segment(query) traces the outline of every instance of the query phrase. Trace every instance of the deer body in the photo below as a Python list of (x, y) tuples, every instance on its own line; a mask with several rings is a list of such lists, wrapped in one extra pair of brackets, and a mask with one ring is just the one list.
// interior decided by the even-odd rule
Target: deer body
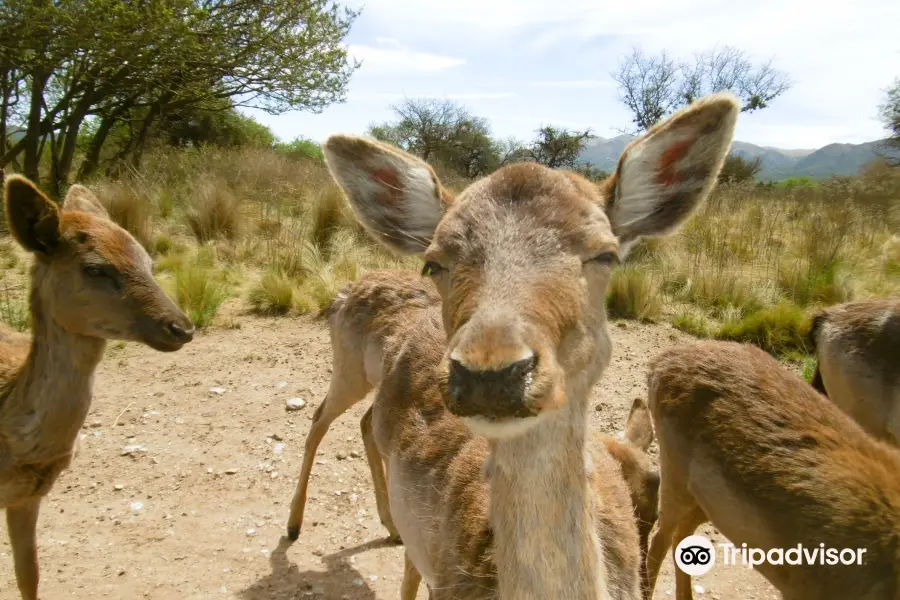
[[(864, 550), (862, 565), (800, 564), (761, 564), (755, 567), (788, 599), (895, 599), (900, 593), (900, 487), (900, 452), (868, 436), (856, 423), (814, 391), (808, 384), (758, 348), (725, 342), (709, 342), (679, 347), (660, 354), (651, 365), (649, 403), (660, 448), (660, 513), (647, 558), (648, 583), (646, 599), (651, 597), (657, 573), (669, 547), (691, 535), (700, 524), (709, 521), (740, 549), (742, 544), (763, 550), (795, 548), (799, 544), (809, 551), (825, 548)], [(692, 599), (690, 577), (676, 568), (676, 598)]]
[[(375, 400), (362, 425), (370, 464), (384, 461), (389, 515), (408, 552), (403, 599), (425, 577), (435, 600), (456, 598), (543, 599), (636, 599), (639, 594), (639, 546), (633, 511), (620, 469), (603, 446), (590, 447), (587, 430), (588, 393), (610, 360), (611, 346), (603, 304), (611, 270), (638, 237), (666, 234), (681, 225), (711, 190), (731, 141), (739, 106), (732, 95), (720, 94), (695, 103), (637, 139), (623, 154), (616, 175), (598, 186), (579, 176), (533, 164), (509, 165), (478, 181), (454, 199), (426, 163), (389, 145), (339, 134), (324, 143), (325, 160), (362, 224), (380, 242), (400, 253), (420, 254), (442, 302), (426, 310), (406, 336), (392, 337), (383, 352), (383, 371)], [(292, 510), (289, 534), (300, 524)], [(338, 404), (329, 391), (325, 404)], [(344, 411), (320, 408), (324, 415)], [(378, 468), (371, 467), (378, 488)]]
[(900, 296), (848, 302), (820, 311), (814, 318), (810, 334), (818, 361), (814, 386), (854, 419), (873, 436), (900, 446)]
[(74, 457), (78, 434), (90, 407), (94, 372), (102, 357), (106, 338), (136, 340), (162, 351), (175, 351), (192, 338), (193, 324), (167, 297), (153, 280), (149, 256), (129, 234), (110, 221), (103, 207), (84, 186), (72, 186), (61, 210), (23, 177), (13, 176), (6, 180), (5, 203), (11, 231), (21, 245), (34, 253), (30, 295), (32, 338), (4, 328), (0, 332), (0, 508), (5, 508), (18, 585), (23, 599), (37, 599), (38, 575), (36, 548), (36, 525), (40, 502)]

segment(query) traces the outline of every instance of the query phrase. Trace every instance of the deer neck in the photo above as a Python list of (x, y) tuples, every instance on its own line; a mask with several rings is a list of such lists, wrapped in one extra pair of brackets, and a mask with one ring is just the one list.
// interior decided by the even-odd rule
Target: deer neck
[(521, 436), (492, 442), (491, 468), (488, 475), (491, 489), (490, 520), (494, 535), (494, 551), (498, 574), (498, 599), (538, 600), (547, 598), (595, 600), (608, 597), (605, 588), (605, 567), (595, 525), (595, 499), (590, 490), (590, 459), (586, 449), (587, 385), (579, 385), (579, 390), (572, 390), (564, 408), (548, 416)]
[(40, 293), (40, 267), (34, 269), (30, 305), (33, 337), (28, 357), (17, 377), (8, 400), (17, 420), (13, 430), (23, 442), (23, 453), (18, 456), (20, 462), (54, 460), (71, 452), (77, 435), (84, 422), (91, 404), (93, 376), (105, 350), (105, 340), (71, 333), (53, 320)]

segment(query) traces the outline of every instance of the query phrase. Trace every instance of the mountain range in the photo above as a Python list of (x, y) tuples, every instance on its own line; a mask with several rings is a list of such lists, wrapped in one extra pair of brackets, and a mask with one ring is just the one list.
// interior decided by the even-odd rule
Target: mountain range
[[(858, 174), (861, 168), (884, 152), (883, 140), (857, 144), (832, 143), (817, 149), (784, 149), (760, 146), (740, 141), (733, 141), (731, 153), (751, 160), (758, 157), (762, 159), (762, 168), (757, 178), (762, 181), (778, 181), (786, 178), (805, 176), (815, 179), (823, 179), (835, 175), (849, 176)], [(592, 163), (596, 168), (609, 172), (615, 169), (620, 154), (635, 136), (624, 134), (611, 138), (595, 138), (589, 141), (579, 156), (578, 163)], [(899, 158), (900, 153), (894, 152)]]

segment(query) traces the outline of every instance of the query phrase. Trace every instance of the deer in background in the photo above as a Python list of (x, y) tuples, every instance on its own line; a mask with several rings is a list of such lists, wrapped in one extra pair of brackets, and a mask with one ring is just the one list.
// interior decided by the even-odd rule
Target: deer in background
[(900, 296), (845, 303), (827, 308), (814, 316), (809, 336), (817, 358), (817, 367), (813, 382), (815, 388), (827, 396), (872, 435), (895, 445), (900, 444)]
[(78, 434), (91, 405), (94, 372), (103, 355), (107, 339), (135, 340), (160, 351), (176, 351), (193, 338), (194, 326), (153, 280), (151, 258), (129, 233), (112, 222), (101, 204), (85, 186), (72, 185), (61, 208), (47, 198), (26, 178), (14, 175), (5, 182), (5, 208), (10, 231), (19, 244), (34, 255), (30, 289), (31, 338), (2, 326), (0, 333), (0, 508), (5, 508), (17, 582), (23, 600), (36, 600), (38, 585), (36, 529), (40, 502), (73, 459)]
[[(330, 387), (325, 399), (315, 411), (306, 442), (301, 472), (288, 521), (288, 538), (295, 541), (299, 536), (306, 504), (308, 483), (317, 450), (331, 423), (378, 386), (382, 379), (386, 355), (385, 346), (392, 341), (395, 345), (408, 338), (411, 329), (419, 326), (428, 310), (432, 311), (436, 337), (442, 333), (438, 319), (441, 301), (433, 282), (411, 271), (385, 269), (366, 274), (346, 287), (326, 310), (333, 356)], [(633, 402), (622, 438), (600, 433), (594, 433), (595, 442), (603, 445), (618, 464), (630, 495), (637, 522), (642, 555), (646, 555), (648, 535), (657, 518), (658, 474), (646, 452), (653, 441), (653, 432), (646, 400), (637, 397)], [(372, 411), (370, 407), (361, 420), (362, 437), (374, 486), (377, 510), (393, 541), (401, 541), (390, 514), (383, 464), (372, 434)], [(442, 338), (440, 348), (447, 344)]]
[[(900, 590), (900, 451), (867, 435), (860, 426), (797, 375), (783, 368), (775, 359), (756, 347), (728, 342), (707, 342), (681, 346), (658, 355), (651, 364), (649, 379), (649, 403), (660, 452), (659, 519), (651, 537), (646, 567), (648, 575), (644, 598), (651, 599), (658, 572), (668, 549), (693, 533), (699, 525), (709, 521), (738, 548), (789, 549), (801, 544), (804, 550), (840, 549), (865, 550), (862, 563), (850, 566), (822, 564), (760, 564), (754, 567), (789, 600), (896, 600)], [(691, 600), (691, 577), (676, 567), (676, 599)]]
[[(433, 598), (568, 599), (638, 599), (639, 543), (631, 503), (618, 467), (603, 446), (588, 443), (588, 394), (610, 360), (611, 347), (604, 306), (611, 270), (637, 238), (667, 234), (682, 224), (710, 192), (730, 146), (740, 105), (731, 94), (718, 94), (696, 102), (655, 127), (626, 148), (614, 175), (598, 186), (577, 175), (532, 164), (509, 165), (476, 182), (454, 199), (426, 163), (389, 145), (357, 137), (333, 135), (324, 144), (327, 166), (342, 188), (359, 220), (376, 239), (398, 252), (424, 255), (424, 274), (434, 281), (442, 303), (424, 310), (403, 339), (389, 336), (383, 352), (382, 376), (371, 410), (372, 439), (385, 467), (389, 512), (407, 552), (402, 598), (424, 577)], [(383, 306), (372, 304), (362, 328), (376, 327)]]
[(660, 482), (658, 470), (655, 469), (647, 452), (654, 438), (649, 408), (644, 398), (635, 398), (632, 404), (626, 424), (626, 428), (622, 439), (602, 433), (594, 433), (595, 439), (602, 443), (619, 466), (630, 494), (638, 528), (642, 556), (646, 556), (650, 532), (655, 524), (658, 516), (658, 494)]

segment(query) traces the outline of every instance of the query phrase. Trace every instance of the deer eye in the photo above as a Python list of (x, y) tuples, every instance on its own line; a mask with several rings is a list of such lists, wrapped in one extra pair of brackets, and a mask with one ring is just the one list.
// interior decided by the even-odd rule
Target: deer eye
[(100, 267), (95, 265), (88, 265), (84, 267), (84, 272), (88, 275), (92, 277), (99, 277), (107, 275), (105, 271)]
[(612, 252), (604, 252), (586, 261), (586, 263), (598, 264), (608, 266), (615, 266), (621, 263), (618, 253)]
[(421, 274), (424, 276), (434, 276), (443, 272), (447, 270), (437, 263), (433, 261), (427, 261), (423, 267)]

